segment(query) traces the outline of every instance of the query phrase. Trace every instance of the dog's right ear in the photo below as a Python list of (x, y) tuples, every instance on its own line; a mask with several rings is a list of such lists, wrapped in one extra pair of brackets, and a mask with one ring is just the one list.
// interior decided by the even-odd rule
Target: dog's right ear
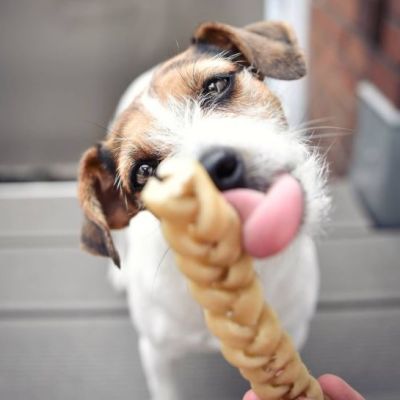
[(210, 44), (236, 55), (235, 62), (239, 62), (248, 67), (254, 68), (260, 80), (266, 77), (285, 80), (299, 79), (306, 74), (306, 69), (305, 58), (298, 45), (298, 42), (294, 33), (290, 26), (285, 23), (277, 21), (262, 21), (248, 25), (243, 28), (237, 28), (226, 24), (215, 22), (206, 22), (201, 24), (195, 31), (192, 40), (192, 44)]
[(85, 216), (81, 234), (81, 244), (84, 249), (96, 255), (100, 255), (110, 257), (117, 266), (120, 267), (120, 260), (119, 255), (115, 247), (111, 236), (110, 229), (120, 229), (128, 225), (130, 219), (138, 212), (134, 202), (124, 197), (120, 190), (115, 186), (116, 166), (111, 153), (104, 145), (98, 145), (87, 150), (82, 157), (80, 164), (78, 181), (78, 197)]

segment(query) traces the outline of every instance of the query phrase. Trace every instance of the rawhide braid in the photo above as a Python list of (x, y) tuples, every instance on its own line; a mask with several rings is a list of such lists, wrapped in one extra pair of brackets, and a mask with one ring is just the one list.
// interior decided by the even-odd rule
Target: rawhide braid
[(151, 178), (143, 190), (142, 198), (147, 208), (160, 219), (163, 232), (168, 242), (175, 253), (177, 264), (187, 278), (191, 293), (204, 309), (205, 319), (209, 329), (221, 341), (221, 350), (227, 361), (238, 368), (243, 376), (249, 380), (252, 388), (261, 400), (288, 399), (296, 399), (303, 396), (309, 399), (322, 400), (324, 396), (318, 383), (309, 373), (288, 335), (284, 332), (274, 311), (264, 302), (262, 286), (253, 268), (251, 257), (241, 249), (241, 224), (237, 213), (225, 200), (200, 164), (195, 161), (170, 159), (161, 164), (158, 170), (158, 178)]

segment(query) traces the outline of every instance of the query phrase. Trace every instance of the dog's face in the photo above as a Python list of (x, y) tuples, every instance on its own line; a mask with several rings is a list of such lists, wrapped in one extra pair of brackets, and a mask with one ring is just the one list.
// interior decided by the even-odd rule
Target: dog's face
[(79, 180), (79, 197), (86, 216), (82, 237), (83, 244), (91, 252), (109, 256), (118, 264), (119, 258), (112, 242), (109, 229), (123, 228), (141, 208), (140, 193), (149, 176), (153, 175), (159, 162), (173, 155), (182, 155), (196, 157), (201, 160), (221, 191), (239, 186), (265, 191), (278, 173), (289, 172), (299, 180), (306, 195), (305, 223), (311, 224), (318, 219), (326, 203), (323, 193), (320, 164), (316, 156), (311, 153), (298, 133), (289, 130), (280, 102), (262, 81), (264, 77), (283, 79), (297, 79), (305, 74), (304, 60), (290, 29), (282, 23), (261, 22), (242, 29), (214, 23), (203, 24), (196, 30), (192, 45), (184, 52), (156, 67), (149, 82), (136, 97), (128, 108), (116, 119), (108, 136), (101, 144), (88, 150), (82, 157)]

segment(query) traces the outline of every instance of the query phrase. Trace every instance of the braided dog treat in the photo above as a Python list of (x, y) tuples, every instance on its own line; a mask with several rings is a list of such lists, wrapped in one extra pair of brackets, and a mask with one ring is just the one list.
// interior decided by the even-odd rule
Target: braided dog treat
[(264, 302), (262, 286), (253, 268), (251, 257), (241, 250), (241, 226), (239, 218), (234, 209), (227, 203), (200, 164), (194, 161), (178, 160), (169, 160), (159, 165), (158, 174), (161, 180), (154, 178), (150, 179), (141, 195), (147, 207), (160, 219), (164, 235), (175, 253), (177, 264), (188, 280), (189, 287), (194, 299), (202, 305), (208, 329), (221, 341), (221, 350), (227, 361), (238, 368), (243, 376), (249, 381), (254, 392), (263, 400), (306, 398), (320, 400), (324, 398), (318, 382), (310, 375), (289, 337), (283, 330), (274, 311)]

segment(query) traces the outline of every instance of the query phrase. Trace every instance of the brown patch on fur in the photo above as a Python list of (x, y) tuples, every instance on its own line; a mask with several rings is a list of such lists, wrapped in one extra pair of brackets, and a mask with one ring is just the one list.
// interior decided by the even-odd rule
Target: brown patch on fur
[(213, 58), (207, 54), (196, 54), (193, 48), (189, 48), (182, 54), (163, 65), (156, 71), (151, 84), (151, 91), (160, 101), (165, 103), (170, 97), (177, 99), (186, 99), (191, 98), (197, 100), (202, 89), (204, 82), (212, 76), (221, 73), (227, 73), (236, 70), (236, 66), (227, 60), (220, 58)]
[(195, 58), (192, 53), (188, 48), (187, 50), (166, 61), (156, 70), (155, 74), (156, 78), (158, 76), (166, 75), (165, 74), (172, 70), (176, 70), (186, 65), (195, 61)]
[[(205, 54), (198, 55), (194, 59), (196, 52), (190, 49), (184, 53), (188, 58), (180, 56), (177, 63), (168, 62), (167, 68), (161, 67), (159, 72), (156, 73), (152, 83), (152, 89), (161, 101), (166, 101), (169, 96), (176, 98), (182, 97), (197, 98), (205, 80), (218, 73), (228, 73), (236, 70), (235, 87), (228, 102), (219, 108), (220, 110), (231, 113), (238, 114), (243, 114), (247, 110), (256, 108), (261, 112), (258, 116), (266, 118), (279, 118), (283, 126), (287, 124), (280, 101), (268, 88), (265, 83), (257, 79), (252, 78), (244, 70), (240, 71), (238, 65), (224, 58), (216, 58), (211, 55)], [(173, 64), (179, 69), (171, 69)]]
[(232, 100), (229, 106), (229, 111), (236, 114), (242, 114), (248, 109), (252, 110), (256, 109), (258, 117), (266, 119), (273, 119), (280, 123), (282, 127), (286, 127), (287, 123), (281, 103), (275, 94), (271, 92), (267, 86), (262, 81), (245, 77), (244, 78), (243, 73), (238, 75), (236, 82), (236, 86)]
[(168, 155), (168, 149), (159, 149), (154, 146), (154, 142), (150, 138), (151, 129), (155, 129), (153, 118), (146, 109), (141, 106), (139, 102), (135, 102), (124, 112), (117, 119), (112, 130), (110, 146), (113, 150), (118, 163), (118, 172), (120, 176), (122, 185), (124, 190), (131, 195), (137, 195), (132, 192), (130, 180), (130, 176), (132, 169), (139, 160), (162, 159)]

